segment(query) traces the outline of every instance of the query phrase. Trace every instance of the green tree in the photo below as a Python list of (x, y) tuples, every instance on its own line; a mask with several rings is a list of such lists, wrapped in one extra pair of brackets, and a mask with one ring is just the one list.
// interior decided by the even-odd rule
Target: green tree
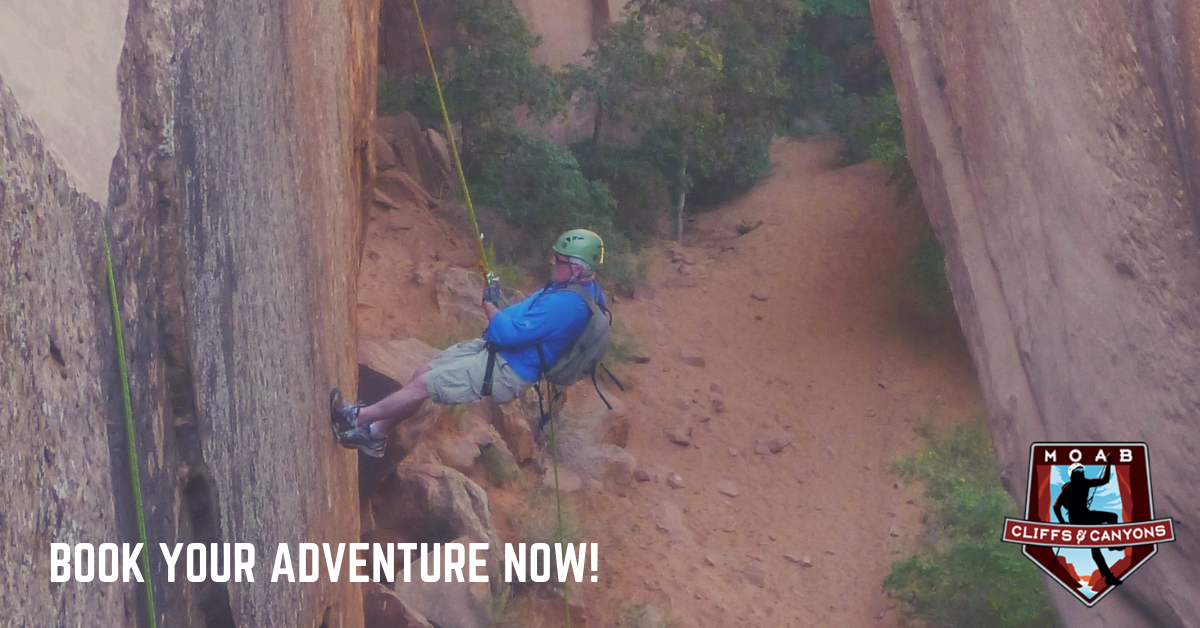
[(601, 142), (600, 126), (606, 117), (627, 124), (641, 135), (639, 151), (663, 176), (674, 199), (677, 221), (676, 238), (682, 238), (686, 198), (696, 181), (716, 180), (719, 184), (749, 185), (766, 170), (767, 141), (778, 125), (787, 82), (779, 71), (787, 44), (786, 32), (799, 16), (799, 5), (792, 0), (731, 0), (722, 4), (692, 0), (635, 0), (629, 6), (627, 19), (604, 34), (590, 68), (574, 69), (571, 86), (594, 94), (598, 108), (592, 144)]
[[(503, 0), (452, 0), (454, 21), (458, 28), (458, 42), (435, 56), (447, 111), (451, 119), (461, 124), (460, 138), (466, 170), (470, 172), (475, 167), (480, 135), (492, 129), (512, 127), (512, 111), (522, 106), (536, 117), (545, 118), (560, 110), (564, 102), (559, 82), (552, 71), (531, 61), (529, 53), (540, 42), (540, 37), (529, 31), (519, 14), (511, 4)], [(410, 109), (427, 125), (441, 128), (442, 121), (432, 80), (428, 75), (416, 75), (406, 87), (409, 97), (396, 96), (394, 87), (387, 88), (388, 102), (397, 107)]]

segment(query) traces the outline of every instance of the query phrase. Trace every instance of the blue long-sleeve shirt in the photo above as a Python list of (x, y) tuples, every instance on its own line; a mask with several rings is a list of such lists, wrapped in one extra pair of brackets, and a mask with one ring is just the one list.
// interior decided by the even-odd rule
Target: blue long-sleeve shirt
[[(499, 347), (498, 354), (505, 359), (518, 376), (529, 382), (537, 381), (540, 365), (537, 346), (541, 344), (547, 367), (552, 366), (577, 338), (586, 325), (589, 317), (589, 309), (583, 299), (566, 289), (564, 285), (550, 284), (527, 298), (500, 311), (492, 319), (483, 337)], [(605, 296), (596, 281), (582, 284), (602, 308), (606, 308)]]

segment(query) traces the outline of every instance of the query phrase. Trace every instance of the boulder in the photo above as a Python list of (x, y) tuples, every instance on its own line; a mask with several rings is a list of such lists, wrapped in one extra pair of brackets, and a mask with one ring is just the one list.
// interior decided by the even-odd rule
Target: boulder
[(536, 417), (536, 401), (533, 402), (534, 410), (530, 415), (527, 397), (533, 393), (527, 392), (522, 398), (507, 404), (499, 404), (490, 398), (485, 402), (491, 413), (492, 424), (518, 463), (533, 459), (537, 452), (536, 440), (534, 436), (530, 417)]
[[(397, 168), (378, 173), (376, 179), (376, 202), (392, 208), (399, 208), (399, 201), (407, 201), (415, 204), (420, 208), (425, 209), (437, 203), (434, 199), (413, 176), (399, 168)], [(381, 195), (385, 200), (379, 199)]]
[(634, 455), (618, 446), (607, 444), (599, 444), (592, 450), (593, 462), (593, 467), (598, 469), (601, 478), (611, 481), (619, 485), (629, 485), (633, 480), (634, 472), (637, 466), (637, 461)]
[[(498, 592), (502, 584), (503, 546), (493, 521), (486, 492), (461, 473), (445, 466), (429, 464), (401, 465), (382, 482), (369, 499), (376, 529), (391, 530), (410, 542), (448, 542), (465, 537), (471, 542), (490, 544), (487, 560), (489, 577), (494, 592)], [(435, 616), (426, 615), (439, 624)]]
[[(397, 578), (394, 587), (395, 597), (405, 605), (410, 612), (418, 617), (428, 618), (428, 623), (434, 626), (462, 628), (490, 628), (491, 592), (488, 583), (470, 582), (464, 566), (464, 577), (466, 581), (460, 582), (452, 578), (448, 583), (443, 571), (446, 563), (445, 547), (431, 543), (429, 553), (421, 556), (408, 565), (410, 582), (403, 581), (403, 577)], [(450, 541), (462, 545), (469, 560), (469, 544), (478, 540), (465, 536)], [(437, 582), (424, 582), (421, 573), (433, 573), (436, 568), (441, 576)]]
[(441, 161), (437, 154), (430, 145), (428, 139), (419, 122), (411, 113), (402, 112), (396, 115), (378, 118), (375, 122), (375, 131), (392, 147), (397, 163), (393, 169), (380, 171), (380, 175), (395, 173), (406, 173), (417, 186), (426, 191), (440, 190), (447, 179), (439, 165)]
[(440, 351), (414, 338), (399, 340), (364, 339), (358, 343), (358, 363), (364, 365), (396, 382), (405, 383), (409, 381), (415, 371), (438, 355)]
[(363, 598), (364, 624), (365, 628), (435, 628), (425, 617), (392, 590), (379, 583), (372, 582), (363, 584)]
[(387, 170), (397, 167), (399, 163), (394, 151), (385, 137), (376, 130), (373, 134), (372, 138), (375, 163), (377, 172), (381, 172)]
[(482, 296), (483, 282), (478, 269), (451, 266), (441, 270), (438, 277), (436, 299), (439, 310), (443, 316), (467, 325), (481, 333), (487, 324), (487, 318), (480, 305)]

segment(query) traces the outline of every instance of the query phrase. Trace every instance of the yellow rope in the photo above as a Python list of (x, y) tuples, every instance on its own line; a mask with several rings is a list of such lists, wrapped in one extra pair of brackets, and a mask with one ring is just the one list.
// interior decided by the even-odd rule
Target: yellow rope
[[(482, 242), (483, 238), (479, 230), (465, 177), (457, 149), (447, 110), (445, 104), (436, 68), (423, 24), (417, 0), (412, 1), (418, 25), (429, 61), (433, 80), (448, 140), (458, 174), (474, 235), (479, 267), (484, 275), (485, 282), (490, 282), (494, 277), (490, 271)], [(558, 537), (560, 548), (564, 543), (564, 527), (560, 497), (555, 426), (551, 417), (551, 452), (554, 465)], [(565, 619), (567, 628), (571, 628), (570, 609), (568, 589), (564, 581), (564, 593)]]
[(430, 65), (434, 85), (442, 115), (448, 141), (458, 175), (474, 236), (478, 264), (484, 276), (485, 282), (489, 282), (493, 279), (483, 245), (483, 237), (478, 226), (467, 184), (457, 149), (453, 132), (440, 85), (438, 75), (422, 20), (417, 0), (413, 0), (413, 5), (418, 25)]

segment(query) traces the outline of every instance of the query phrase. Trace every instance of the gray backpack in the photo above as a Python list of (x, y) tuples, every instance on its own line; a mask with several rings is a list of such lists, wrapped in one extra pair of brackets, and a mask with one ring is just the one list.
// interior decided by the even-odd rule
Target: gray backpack
[(543, 378), (550, 383), (559, 386), (569, 386), (590, 375), (595, 382), (595, 371), (606, 352), (610, 342), (611, 332), (611, 315), (597, 304), (587, 289), (577, 284), (571, 284), (566, 289), (580, 296), (587, 305), (590, 311), (588, 322), (578, 338), (559, 358), (554, 365), (547, 367), (542, 349), (538, 344), (539, 357), (541, 361)]

